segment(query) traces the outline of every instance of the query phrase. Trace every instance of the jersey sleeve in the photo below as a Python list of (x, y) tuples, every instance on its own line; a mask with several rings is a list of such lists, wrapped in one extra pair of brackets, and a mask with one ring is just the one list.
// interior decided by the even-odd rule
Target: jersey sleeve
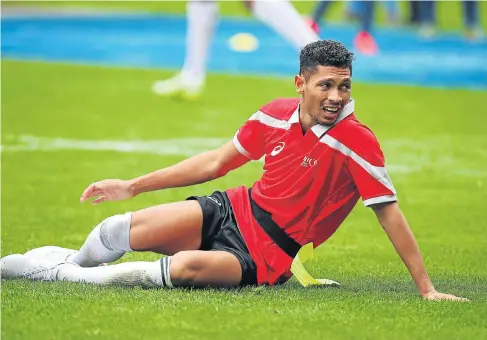
[(233, 141), (234, 145), (240, 153), (253, 160), (257, 160), (261, 158), (265, 153), (265, 140), (264, 136), (265, 132), (265, 126), (257, 119), (255, 119), (256, 113), (247, 120), (245, 124), (240, 127), (234, 136)]
[(355, 150), (350, 150), (350, 156), (348, 159), (348, 168), (365, 206), (369, 206), (376, 204), (397, 201), (396, 191), (388, 174), (385, 167), (385, 158), (378, 142), (375, 136), (370, 131), (366, 130), (358, 136)]

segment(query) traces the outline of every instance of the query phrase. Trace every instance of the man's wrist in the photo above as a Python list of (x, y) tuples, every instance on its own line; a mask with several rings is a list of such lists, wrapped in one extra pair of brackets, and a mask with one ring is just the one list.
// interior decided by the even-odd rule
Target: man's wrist
[(135, 178), (133, 179), (125, 181), (127, 182), (127, 186), (129, 191), (133, 197), (137, 196), (140, 192), (140, 191), (138, 188), (137, 182), (137, 178)]
[(430, 284), (424, 287), (418, 287), (418, 289), (421, 295), (424, 296), (428, 295), (430, 293), (435, 291), (435, 290), (434, 286), (430, 283)]
[(435, 288), (432, 283), (424, 268), (419, 272), (413, 273), (412, 274), (412, 278), (413, 278), (417, 288), (418, 292), (423, 296), (424, 296), (431, 292), (435, 290)]

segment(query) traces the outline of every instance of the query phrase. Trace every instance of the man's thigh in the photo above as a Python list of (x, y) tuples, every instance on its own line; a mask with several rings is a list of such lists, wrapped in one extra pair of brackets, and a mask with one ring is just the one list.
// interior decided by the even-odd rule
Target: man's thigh
[(172, 255), (178, 252), (188, 250), (196, 250), (200, 248), (202, 236), (203, 212), (200, 204), (196, 201), (186, 201), (164, 204), (144, 209), (133, 213), (132, 217), (130, 233), (130, 245), (133, 250), (138, 251), (152, 251), (167, 255)]

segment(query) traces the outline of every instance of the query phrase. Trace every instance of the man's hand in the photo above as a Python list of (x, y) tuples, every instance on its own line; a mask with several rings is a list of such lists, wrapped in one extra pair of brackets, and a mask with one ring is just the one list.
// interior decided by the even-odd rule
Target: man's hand
[(94, 204), (98, 204), (105, 201), (111, 201), (128, 199), (133, 197), (134, 195), (133, 191), (130, 186), (130, 182), (122, 180), (116, 179), (109, 179), (93, 183), (89, 185), (87, 189), (83, 192), (80, 198), (81, 202), (94, 198), (94, 200), (90, 203)]
[(470, 301), (469, 299), (465, 298), (459, 297), (449, 294), (440, 293), (435, 290), (432, 290), (423, 295), (424, 300), (437, 301), (444, 300), (455, 301), (459, 301), (463, 302)]
[(469, 301), (466, 299), (457, 297), (453, 295), (440, 293), (436, 291), (428, 276), (415, 238), (404, 216), (396, 203), (390, 203), (373, 205), (372, 207), (379, 221), (399, 255), (408, 269), (421, 295), (427, 300), (440, 300)]

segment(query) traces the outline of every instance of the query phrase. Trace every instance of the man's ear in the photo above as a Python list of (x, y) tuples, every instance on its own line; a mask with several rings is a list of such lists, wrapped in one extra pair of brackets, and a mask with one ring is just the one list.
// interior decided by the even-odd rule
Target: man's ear
[(301, 96), (304, 92), (304, 85), (305, 81), (303, 76), (301, 75), (296, 75), (294, 81), (295, 79), (295, 85), (297, 93), (301, 94)]

